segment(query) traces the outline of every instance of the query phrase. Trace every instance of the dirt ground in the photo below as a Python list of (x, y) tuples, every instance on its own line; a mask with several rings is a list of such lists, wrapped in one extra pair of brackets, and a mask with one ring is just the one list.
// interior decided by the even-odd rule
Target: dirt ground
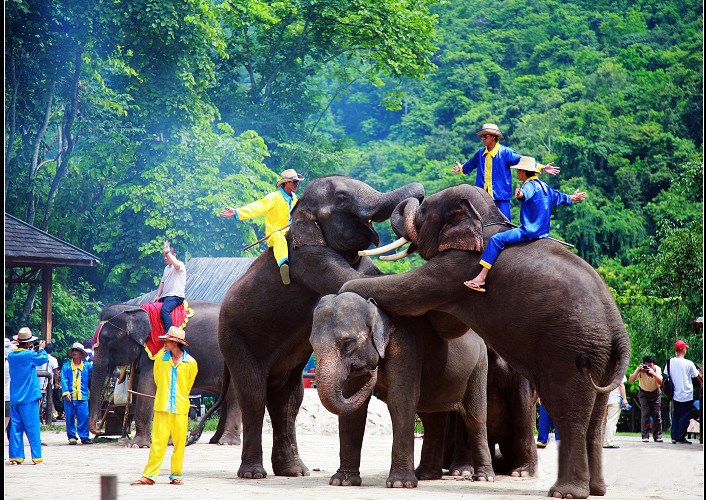
[[(26, 462), (22, 465), (9, 465), (6, 442), (4, 453), (4, 498), (11, 499), (61, 497), (77, 494), (84, 498), (100, 498), (100, 475), (117, 475), (118, 498), (223, 499), (228, 498), (310, 500), (316, 498), (365, 500), (383, 498), (426, 499), (431, 497), (520, 499), (545, 497), (557, 474), (557, 444), (551, 440), (546, 449), (539, 450), (539, 474), (533, 478), (512, 478), (499, 475), (494, 483), (473, 482), (449, 477), (438, 481), (421, 482), (414, 490), (393, 490), (384, 488), (388, 472), (392, 435), (365, 435), (361, 468), (363, 487), (334, 487), (328, 485), (329, 477), (338, 469), (338, 437), (332, 434), (298, 431), (300, 455), (311, 471), (311, 476), (302, 478), (268, 477), (262, 480), (246, 480), (237, 478), (241, 447), (209, 445), (208, 440), (214, 433), (205, 432), (198, 444), (187, 447), (185, 455), (184, 486), (168, 485), (170, 447), (157, 484), (152, 486), (130, 486), (129, 482), (140, 477), (150, 449), (130, 449), (119, 446), (115, 441), (86, 445), (69, 446), (64, 432), (47, 431), (42, 433), (44, 463), (36, 466)], [(704, 498), (704, 465), (703, 444), (676, 445), (669, 442), (644, 444), (635, 438), (617, 437), (620, 448), (604, 450), (604, 473), (608, 488), (606, 498), (627, 499), (679, 499)], [(272, 436), (266, 432), (263, 436), (265, 467), (271, 475), (270, 455)], [(416, 463), (420, 457), (421, 438), (415, 441)]]

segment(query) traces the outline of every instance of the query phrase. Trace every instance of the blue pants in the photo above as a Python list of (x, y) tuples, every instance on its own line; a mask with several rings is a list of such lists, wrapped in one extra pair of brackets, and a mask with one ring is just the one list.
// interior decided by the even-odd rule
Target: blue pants
[(78, 401), (74, 400), (70, 401), (64, 399), (65, 419), (67, 436), (69, 440), (80, 438), (83, 442), (83, 440), (89, 439), (89, 428), (88, 424), (89, 414), (89, 407), (88, 400), (82, 400)]
[(684, 442), (686, 439), (686, 435), (693, 405), (693, 400), (683, 402), (673, 401), (672, 420), (672, 429), (671, 433), (672, 439), (678, 442)]
[(40, 427), (39, 400), (35, 400), (30, 402), (11, 406), (11, 416), (10, 425), (8, 458), (12, 461), (24, 462), (25, 458), (23, 435), (26, 434), (30, 445), (32, 459), (34, 463), (42, 462), (42, 456)]
[(546, 444), (548, 440), (550, 429), (553, 425), (555, 430), (554, 432), (556, 441), (560, 440), (558, 431), (551, 418), (545, 409), (544, 405), (540, 405), (539, 413), (540, 413), (539, 417), (538, 436), (537, 441)]
[(508, 200), (494, 200), (495, 203), (498, 208), (505, 216), (508, 220), (509, 221), (511, 221), (510, 201)]
[(480, 263), (485, 267), (489, 269), (495, 262), (500, 253), (506, 246), (536, 239), (526, 234), (519, 228), (515, 228), (510, 230), (494, 234), (489, 240), (487, 246), (483, 252)]
[(173, 325), (171, 315), (171, 313), (173, 310), (184, 302), (184, 298), (175, 296), (167, 296), (158, 300), (163, 303), (163, 305), (160, 313), (160, 317), (164, 327), (164, 334), (166, 334), (171, 326)]

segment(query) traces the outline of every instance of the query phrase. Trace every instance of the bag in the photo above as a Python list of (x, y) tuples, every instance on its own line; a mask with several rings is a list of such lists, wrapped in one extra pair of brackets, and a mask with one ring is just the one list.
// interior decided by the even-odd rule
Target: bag
[(116, 383), (113, 395), (113, 404), (117, 406), (125, 406), (128, 402), (128, 386), (130, 376), (128, 374), (124, 379), (122, 383)]
[(662, 389), (663, 394), (664, 394), (668, 401), (672, 401), (674, 394), (674, 384), (670, 376), (669, 371), (670, 360), (668, 360), (667, 365), (667, 369), (665, 374), (663, 378)]

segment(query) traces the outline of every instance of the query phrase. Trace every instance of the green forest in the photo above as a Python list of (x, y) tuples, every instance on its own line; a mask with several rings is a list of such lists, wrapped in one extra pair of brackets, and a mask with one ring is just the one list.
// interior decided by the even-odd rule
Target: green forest
[[(168, 238), (179, 251), (179, 258), (257, 256), (265, 247), (241, 250), (264, 235), (263, 221), (238, 223), (217, 216), (225, 206), (242, 206), (273, 190), (282, 169), (294, 168), (309, 180), (328, 174), (347, 174), (385, 191), (413, 181), (422, 182), (428, 195), (455, 184), (474, 180), (451, 172), (454, 162), (467, 160), (482, 144), (475, 133), (483, 123), (497, 123), (506, 136), (502, 143), (543, 163), (554, 161), (562, 173), (543, 179), (562, 192), (588, 191), (586, 202), (553, 215), (552, 236), (575, 245), (577, 253), (595, 268), (613, 292), (632, 341), (631, 368), (651, 353), (662, 367), (678, 337), (690, 344), (689, 358), (701, 364), (703, 338), (692, 321), (703, 314), (703, 4), (692, 0), (453, 0), (114, 0), (6, 0), (5, 11), (5, 211), (101, 258), (98, 268), (57, 268), (54, 275), (53, 336), (58, 347), (92, 336), (101, 306), (124, 301), (156, 288), (162, 269), (162, 242)], [(12, 333), (25, 324), (39, 330), (40, 310), (37, 286), (6, 284), (5, 330)], [(387, 272), (402, 272), (422, 263), (417, 259), (379, 264)], [(388, 223), (377, 225), (383, 244), (394, 238)], [(513, 200), (513, 222), (519, 222), (519, 205)]]

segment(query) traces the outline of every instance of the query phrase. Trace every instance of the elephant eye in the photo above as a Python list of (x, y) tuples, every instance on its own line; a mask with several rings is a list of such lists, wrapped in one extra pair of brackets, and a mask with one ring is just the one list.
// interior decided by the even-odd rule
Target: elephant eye
[(343, 343), (342, 347), (342, 351), (345, 353), (351, 352), (355, 347), (356, 343), (354, 339), (348, 339)]

